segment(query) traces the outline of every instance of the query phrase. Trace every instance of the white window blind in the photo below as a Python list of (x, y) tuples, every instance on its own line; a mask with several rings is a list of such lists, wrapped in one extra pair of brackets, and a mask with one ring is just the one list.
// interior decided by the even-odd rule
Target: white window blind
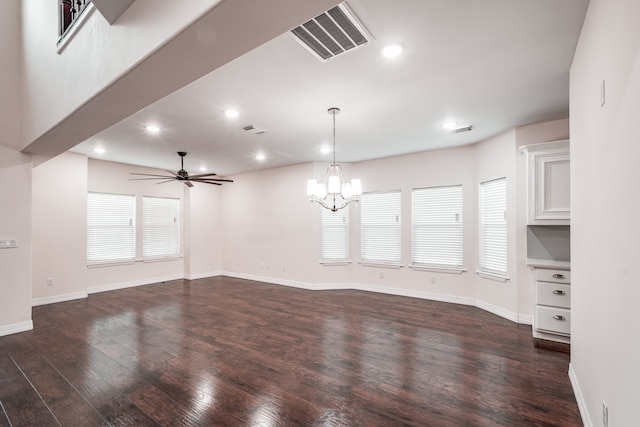
[(348, 252), (349, 228), (349, 223), (348, 218), (349, 214), (348, 207), (337, 212), (333, 212), (327, 209), (322, 209), (322, 256), (323, 260), (334, 261), (343, 261), (348, 260), (349, 256)]
[(361, 224), (362, 229), (361, 236), (361, 257), (363, 262), (378, 263), (387, 263), (398, 264), (401, 260), (401, 191), (396, 191), (368, 193), (363, 194), (361, 200)]
[(131, 195), (113, 194), (89, 192), (88, 197), (87, 236), (87, 264), (134, 261), (135, 259), (135, 196)]
[(507, 273), (507, 238), (506, 205), (507, 200), (506, 193), (506, 177), (494, 180), (480, 183), (480, 228), (480, 266), (482, 272), (504, 275)]
[(143, 258), (175, 257), (180, 255), (180, 199), (175, 198), (145, 197), (143, 199)]
[(412, 194), (412, 264), (418, 266), (449, 268), (462, 268), (463, 260), (463, 194), (461, 185), (413, 189)]

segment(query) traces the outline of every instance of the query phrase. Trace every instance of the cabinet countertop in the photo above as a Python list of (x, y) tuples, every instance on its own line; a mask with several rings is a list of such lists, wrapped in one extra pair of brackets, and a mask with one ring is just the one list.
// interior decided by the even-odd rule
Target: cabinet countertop
[(551, 268), (566, 269), (570, 269), (570, 261), (562, 261), (546, 259), (542, 259), (526, 258), (526, 265), (531, 267), (538, 268)]

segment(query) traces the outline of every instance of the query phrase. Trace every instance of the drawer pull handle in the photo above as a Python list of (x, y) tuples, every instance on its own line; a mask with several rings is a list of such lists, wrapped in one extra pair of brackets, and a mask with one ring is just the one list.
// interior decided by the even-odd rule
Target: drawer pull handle
[(552, 277), (556, 279), (565, 279), (565, 276), (562, 274), (553, 274), (553, 276)]
[(565, 295), (565, 291), (561, 290), (555, 290), (554, 289), (553, 294), (558, 295)]
[(561, 315), (555, 315), (554, 314), (553, 319), (563, 321), (565, 320), (565, 317)]

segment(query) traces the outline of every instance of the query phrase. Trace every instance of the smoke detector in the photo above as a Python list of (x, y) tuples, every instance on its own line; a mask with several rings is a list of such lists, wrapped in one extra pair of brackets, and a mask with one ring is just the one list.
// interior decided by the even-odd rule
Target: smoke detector
[(344, 2), (291, 30), (291, 34), (300, 44), (320, 61), (325, 62), (339, 55), (370, 43), (374, 40), (372, 36), (347, 4)]
[(266, 133), (266, 131), (253, 125), (248, 125), (244, 127), (243, 126), (243, 130), (254, 134), (257, 135)]

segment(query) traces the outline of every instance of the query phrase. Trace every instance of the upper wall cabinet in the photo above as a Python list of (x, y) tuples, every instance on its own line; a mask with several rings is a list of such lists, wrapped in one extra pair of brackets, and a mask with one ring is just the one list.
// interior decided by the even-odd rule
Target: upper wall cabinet
[(568, 225), (570, 220), (570, 149), (569, 140), (564, 140), (530, 145), (521, 147), (520, 151), (527, 155), (527, 172), (528, 178), (527, 201), (527, 225)]

